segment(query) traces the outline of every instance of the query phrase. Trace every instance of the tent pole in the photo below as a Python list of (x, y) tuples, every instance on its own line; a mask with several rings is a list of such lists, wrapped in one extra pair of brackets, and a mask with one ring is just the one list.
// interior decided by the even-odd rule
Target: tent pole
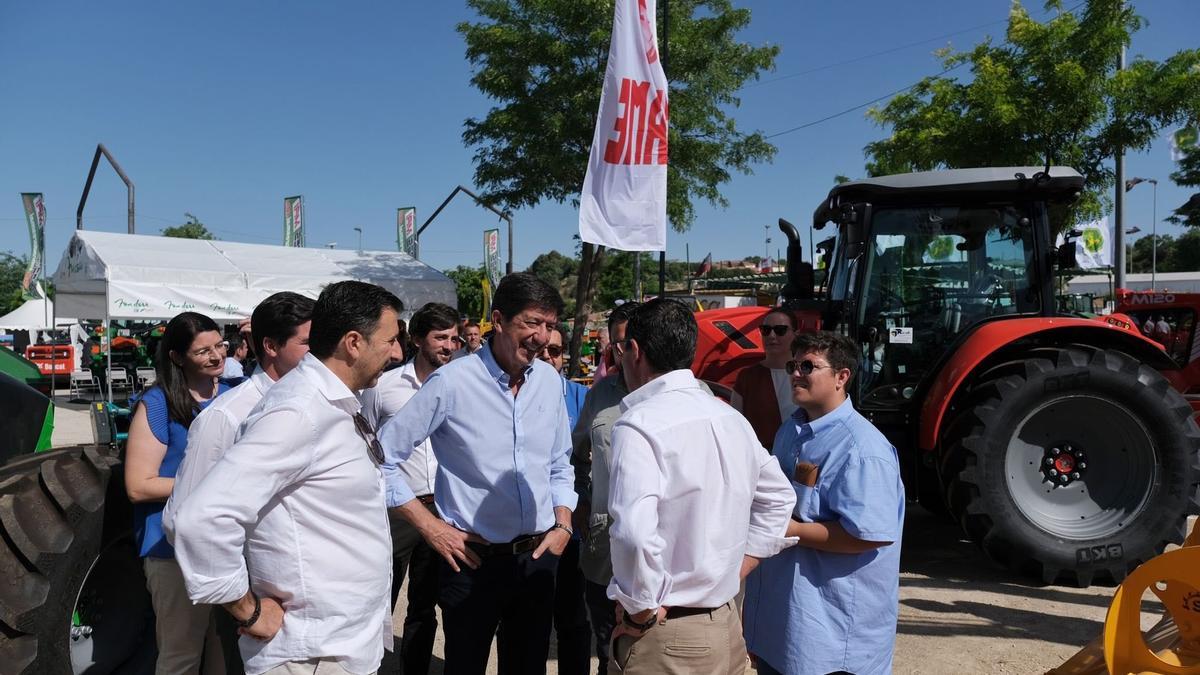
[(111, 330), (111, 321), (109, 299), (109, 285), (106, 277), (105, 290), (105, 323), (103, 329), (101, 343), (102, 347), (107, 339), (106, 359), (107, 363), (105, 375), (105, 380), (107, 385), (108, 403), (111, 408), (114, 404), (112, 391), (111, 372), (112, 338), (109, 334)]

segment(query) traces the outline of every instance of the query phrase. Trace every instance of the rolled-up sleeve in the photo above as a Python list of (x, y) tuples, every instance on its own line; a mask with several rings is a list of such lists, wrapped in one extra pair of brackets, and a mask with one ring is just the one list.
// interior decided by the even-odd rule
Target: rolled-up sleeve
[(564, 507), (573, 510), (577, 507), (578, 496), (575, 490), (575, 472), (571, 463), (572, 445), (571, 431), (565, 401), (557, 418), (557, 426), (552, 452), (550, 476), (550, 490), (554, 507)]
[(759, 461), (759, 473), (750, 512), (750, 519), (747, 534), (746, 554), (754, 557), (763, 558), (775, 555), (784, 549), (797, 543), (797, 538), (785, 536), (797, 499), (790, 482), (783, 472), (777, 460), (762, 449)]
[(440, 373), (434, 372), (423, 384), (416, 394), (379, 429), (379, 439), (384, 449), (385, 461), (380, 467), (385, 481), (385, 500), (388, 507), (397, 507), (413, 500), (416, 496), (398, 468), (400, 463), (408, 459), (416, 446), (425, 441), (445, 420), (451, 408), (452, 391)]
[(194, 603), (219, 604), (240, 599), (250, 587), (243, 551), (247, 528), (257, 522), (260, 512), (285, 488), (301, 479), (309, 466), (317, 431), (302, 411), (281, 407), (264, 412), (248, 421), (240, 438), (221, 457), (186, 500), (180, 503), (174, 521), (176, 559), (182, 570), (189, 597)]
[(672, 588), (672, 582), (664, 563), (665, 540), (659, 532), (658, 505), (663, 496), (662, 476), (652, 448), (647, 438), (632, 426), (620, 422), (613, 427), (611, 480), (609, 497), (610, 511), (613, 522), (610, 532), (610, 545), (613, 568), (613, 578), (608, 587), (608, 595), (631, 613), (661, 607)]

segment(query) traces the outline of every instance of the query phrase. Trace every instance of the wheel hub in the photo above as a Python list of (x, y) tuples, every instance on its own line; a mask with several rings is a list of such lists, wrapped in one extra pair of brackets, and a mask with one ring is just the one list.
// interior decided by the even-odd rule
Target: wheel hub
[(1081, 480), (1086, 473), (1088, 465), (1083, 451), (1066, 443), (1059, 443), (1046, 448), (1040, 470), (1043, 475), (1043, 481), (1051, 483), (1055, 488), (1068, 486), (1076, 481)]

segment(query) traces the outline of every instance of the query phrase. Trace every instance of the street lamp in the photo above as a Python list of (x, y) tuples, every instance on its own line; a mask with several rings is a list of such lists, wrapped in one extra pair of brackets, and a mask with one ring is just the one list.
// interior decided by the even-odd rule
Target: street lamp
[(1157, 180), (1153, 178), (1134, 177), (1125, 182), (1125, 190), (1127, 192), (1137, 185), (1144, 182), (1150, 183), (1153, 187), (1152, 226), (1152, 272), (1151, 291), (1156, 287), (1156, 256), (1157, 240), (1156, 231), (1157, 219), (1156, 215), (1157, 199)]
[[(1128, 243), (1129, 253), (1127, 258), (1128, 262), (1127, 265), (1129, 274), (1133, 274), (1132, 265), (1132, 254), (1133, 242)], [(1124, 235), (1133, 235), (1141, 232), (1140, 227), (1134, 226), (1135, 227), (1124, 229)]]
[(361, 227), (355, 227), (352, 229), (358, 233), (358, 252), (360, 255), (363, 251), (362, 244), (362, 232), (363, 232)]

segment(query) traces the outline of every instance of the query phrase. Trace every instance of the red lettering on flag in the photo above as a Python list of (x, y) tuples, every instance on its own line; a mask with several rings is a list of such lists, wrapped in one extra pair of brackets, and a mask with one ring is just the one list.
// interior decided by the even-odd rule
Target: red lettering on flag
[(648, 103), (650, 83), (623, 78), (618, 101), (623, 110), (614, 123), (615, 140), (608, 140), (605, 147), (604, 162), (611, 164), (667, 164), (668, 154), (667, 130), (668, 126), (668, 109), (665, 92), (657, 91), (653, 101)]

